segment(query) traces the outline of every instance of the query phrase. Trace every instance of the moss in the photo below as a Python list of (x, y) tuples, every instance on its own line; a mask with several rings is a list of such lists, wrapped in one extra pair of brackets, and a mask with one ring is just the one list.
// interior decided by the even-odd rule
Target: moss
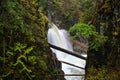
[(105, 0), (105, 2), (103, 6), (102, 5), (102, 9), (104, 10), (104, 13), (112, 13), (112, 7), (111, 0)]
[(91, 67), (90, 69), (89, 67), (87, 78), (86, 76), (86, 80), (119, 80), (120, 78), (119, 77), (120, 73), (120, 69), (118, 68), (114, 69), (104, 68), (104, 67), (97, 69), (93, 67)]
[[(51, 80), (52, 76), (53, 77), (52, 73), (53, 71), (54, 70), (50, 69), (54, 67), (52, 60), (50, 62), (51, 56), (51, 52), (47, 42), (46, 36), (47, 34), (48, 24), (47, 26), (48, 21), (46, 16), (44, 15), (42, 9), (41, 11), (41, 7), (43, 6), (39, 5), (39, 0), (1, 0), (2, 4), (0, 3), (1, 8), (0, 9), (2, 11), (0, 15), (0, 40), (4, 42), (4, 44), (1, 41), (0, 44), (0, 48), (2, 48), (0, 56), (0, 79), (7, 80), (40, 80), (38, 79), (47, 80)], [(3, 54), (3, 50), (4, 48), (4, 52)], [(5, 38), (4, 36), (5, 34)], [(3, 40), (4, 37), (4, 41)]]

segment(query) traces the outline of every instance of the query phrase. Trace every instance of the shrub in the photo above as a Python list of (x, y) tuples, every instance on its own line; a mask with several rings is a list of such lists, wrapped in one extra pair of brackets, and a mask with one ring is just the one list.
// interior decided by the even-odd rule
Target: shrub
[(119, 78), (120, 73), (120, 69), (111, 69), (113, 70), (106, 68), (102, 67), (102, 68), (97, 69), (93, 67), (91, 67), (90, 69), (89, 67), (88, 73), (86, 74), (88, 74), (86, 78), (86, 80), (120, 80), (120, 76)]
[(71, 37), (74, 39), (80, 36), (83, 36), (88, 39), (89, 43), (89, 48), (92, 49), (98, 50), (99, 47), (107, 41), (107, 37), (99, 34), (96, 30), (95, 26), (86, 24), (84, 23), (78, 23), (74, 25), (69, 29), (70, 34), (71, 33), (73, 33), (75, 34)]

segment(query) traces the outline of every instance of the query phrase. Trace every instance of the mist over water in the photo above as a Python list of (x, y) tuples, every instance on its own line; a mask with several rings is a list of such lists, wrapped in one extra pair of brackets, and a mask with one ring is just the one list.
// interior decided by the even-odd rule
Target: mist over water
[[(62, 29), (59, 29), (55, 26), (57, 25), (52, 24), (51, 28), (48, 30), (48, 36), (47, 34), (48, 40), (48, 42), (54, 45), (70, 51), (74, 52), (73, 50), (73, 46), (71, 41), (69, 39), (70, 35), (68, 34), (66, 30)], [(85, 60), (81, 59), (65, 53), (52, 48), (51, 48), (54, 53), (55, 53), (58, 60), (64, 61), (75, 65), (78, 66), (85, 68), (86, 62)], [(63, 70), (65, 74), (85, 74), (85, 70), (78, 68), (72, 66), (64, 63), (62, 63), (62, 70)], [(65, 79), (68, 80), (84, 80), (84, 76), (65, 76)], [(85, 54), (81, 54), (86, 57), (88, 56)]]

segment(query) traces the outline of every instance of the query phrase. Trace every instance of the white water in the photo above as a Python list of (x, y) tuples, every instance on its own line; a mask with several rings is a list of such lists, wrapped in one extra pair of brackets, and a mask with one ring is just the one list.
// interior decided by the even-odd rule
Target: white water
[[(52, 44), (65, 49), (73, 52), (73, 48), (72, 43), (69, 39), (69, 34), (63, 29), (61, 29), (61, 30), (57, 28), (53, 23), (51, 27), (48, 31), (48, 42)], [(58, 60), (59, 60), (63, 61), (68, 62), (77, 66), (79, 66), (85, 68), (86, 62), (86, 61), (81, 59), (65, 53), (52, 48), (51, 47), (52, 51), (56, 54)], [(85, 70), (74, 67), (67, 64), (62, 63), (62, 70), (63, 70), (65, 74), (85, 74)], [(84, 76), (65, 76), (65, 79), (68, 80), (84, 80)], [(84, 54), (83, 56), (87, 57), (88, 56)]]

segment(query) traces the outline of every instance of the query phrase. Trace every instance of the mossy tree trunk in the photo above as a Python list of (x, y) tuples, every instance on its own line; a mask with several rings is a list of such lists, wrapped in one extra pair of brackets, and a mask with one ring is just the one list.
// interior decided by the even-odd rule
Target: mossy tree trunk
[(90, 64), (88, 64), (89, 66), (93, 64), (96, 67), (100, 67), (99, 65), (103, 66), (104, 65), (114, 68), (116, 67), (120, 67), (120, 14), (119, 16), (120, 12), (120, 1), (118, 0), (97, 0), (96, 7), (96, 12), (94, 17), (90, 23), (95, 25), (97, 30), (99, 33), (99, 34), (103, 35), (108, 36), (108, 39), (106, 43), (99, 48), (99, 51), (95, 52), (94, 50), (88, 51), (91, 53), (87, 55), (89, 59), (88, 60)]

